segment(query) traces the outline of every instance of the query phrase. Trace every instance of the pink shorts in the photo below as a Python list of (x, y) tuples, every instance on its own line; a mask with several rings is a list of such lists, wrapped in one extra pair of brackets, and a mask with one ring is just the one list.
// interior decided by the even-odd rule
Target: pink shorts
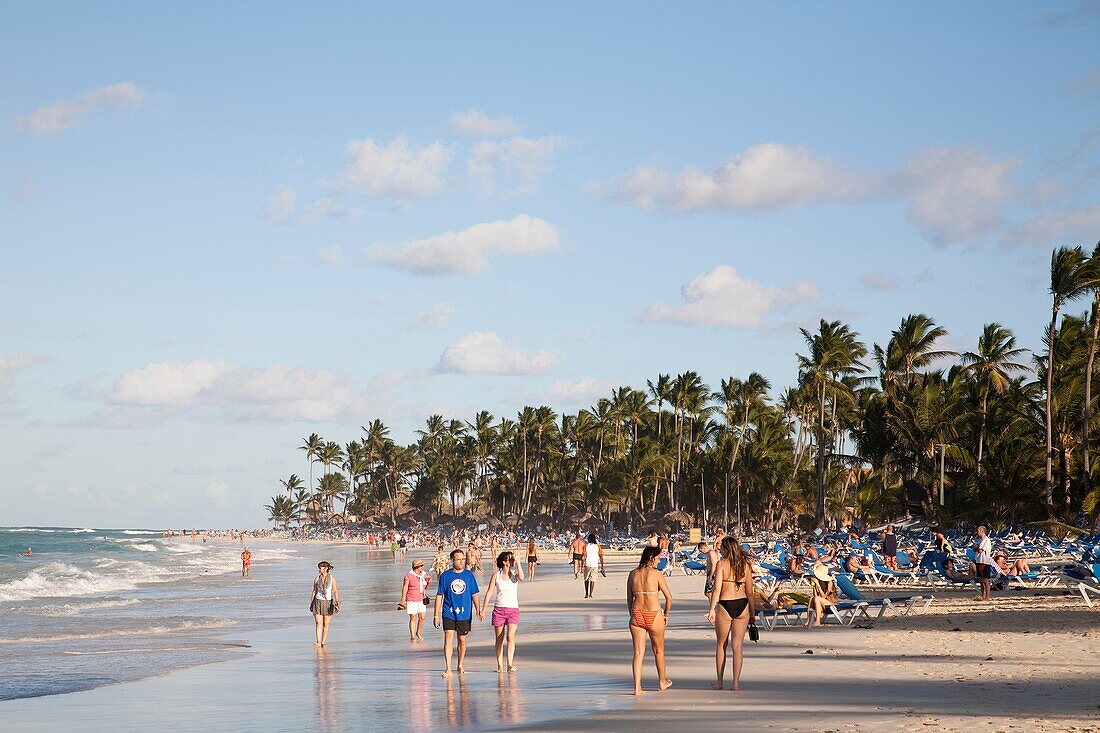
[(493, 626), (498, 628), (507, 625), (518, 625), (520, 613), (518, 608), (512, 608), (494, 607), (491, 619)]

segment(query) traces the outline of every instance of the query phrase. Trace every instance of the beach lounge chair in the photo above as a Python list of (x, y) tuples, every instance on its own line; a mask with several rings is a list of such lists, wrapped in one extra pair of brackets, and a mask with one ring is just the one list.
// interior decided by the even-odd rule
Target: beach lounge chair
[(835, 577), (839, 590), (852, 601), (859, 601), (867, 603), (867, 609), (878, 608), (878, 613), (874, 620), (879, 619), (888, 611), (898, 616), (909, 616), (915, 611), (922, 612), (927, 609), (936, 598), (931, 595), (926, 596), (921, 595), (896, 597), (872, 600), (865, 597), (856, 586), (848, 574), (837, 574)]
[(1085, 580), (1077, 578), (1073, 578), (1076, 582), (1078, 590), (1089, 609), (1093, 607), (1093, 602), (1090, 596), (1095, 595), (1100, 600), (1100, 564), (1092, 564), (1091, 567), (1092, 580)]

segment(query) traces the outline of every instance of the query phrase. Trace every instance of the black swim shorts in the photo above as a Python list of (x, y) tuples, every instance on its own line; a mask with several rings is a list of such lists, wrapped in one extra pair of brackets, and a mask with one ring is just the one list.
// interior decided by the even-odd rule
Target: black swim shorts
[(444, 617), (442, 620), (444, 630), (457, 632), (458, 636), (465, 636), (471, 632), (472, 619), (457, 620)]

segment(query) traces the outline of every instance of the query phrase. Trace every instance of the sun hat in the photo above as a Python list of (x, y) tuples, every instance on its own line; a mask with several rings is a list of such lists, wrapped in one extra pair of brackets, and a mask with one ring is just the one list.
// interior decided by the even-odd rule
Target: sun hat
[(819, 580), (823, 582), (831, 582), (834, 580), (834, 576), (830, 572), (822, 563), (815, 563), (812, 570), (814, 576)]
[(318, 567), (324, 566), (326, 567), (330, 570), (334, 569), (334, 566), (330, 563), (326, 561), (322, 561), (318, 563)]
[(413, 560), (412, 565), (413, 568), (421, 567), (424, 566), (425, 562), (423, 559), (417, 559)]

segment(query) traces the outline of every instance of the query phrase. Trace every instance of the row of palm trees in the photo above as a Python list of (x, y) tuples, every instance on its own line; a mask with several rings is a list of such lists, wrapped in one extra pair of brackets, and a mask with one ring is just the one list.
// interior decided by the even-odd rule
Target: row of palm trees
[[(547, 406), (524, 407), (512, 420), (481, 411), (470, 422), (431, 415), (411, 445), (397, 444), (379, 419), (363, 426), (360, 438), (342, 445), (311, 433), (300, 447), (308, 459), (308, 485), (292, 474), (268, 508), (275, 522), (328, 519), (340, 504), (344, 514), (394, 525), (414, 507), (434, 518), (445, 515), (570, 521), (587, 516), (639, 526), (671, 512), (685, 512), (693, 522), (751, 522), (772, 528), (797, 521), (818, 526), (854, 516), (872, 522), (914, 513), (941, 521), (980, 520), (1003, 524), (1100, 514), (1100, 490), (1094, 489), (1091, 443), (1098, 438), (1092, 391), (1100, 326), (1100, 245), (1090, 256), (1078, 247), (1056, 249), (1051, 261), (1052, 316), (1040, 355), (1020, 348), (1012, 331), (997, 322), (985, 325), (972, 351), (957, 353), (942, 347), (947, 331), (924, 313), (905, 316), (884, 345), (868, 344), (844, 322), (822, 320), (814, 330), (801, 329), (805, 347), (798, 355), (798, 383), (777, 394), (761, 374), (726, 378), (713, 390), (694, 372), (659, 376), (643, 389), (625, 385), (579, 412), (559, 414)], [(1091, 310), (1076, 316), (1064, 312), (1072, 302), (1091, 297)]]

